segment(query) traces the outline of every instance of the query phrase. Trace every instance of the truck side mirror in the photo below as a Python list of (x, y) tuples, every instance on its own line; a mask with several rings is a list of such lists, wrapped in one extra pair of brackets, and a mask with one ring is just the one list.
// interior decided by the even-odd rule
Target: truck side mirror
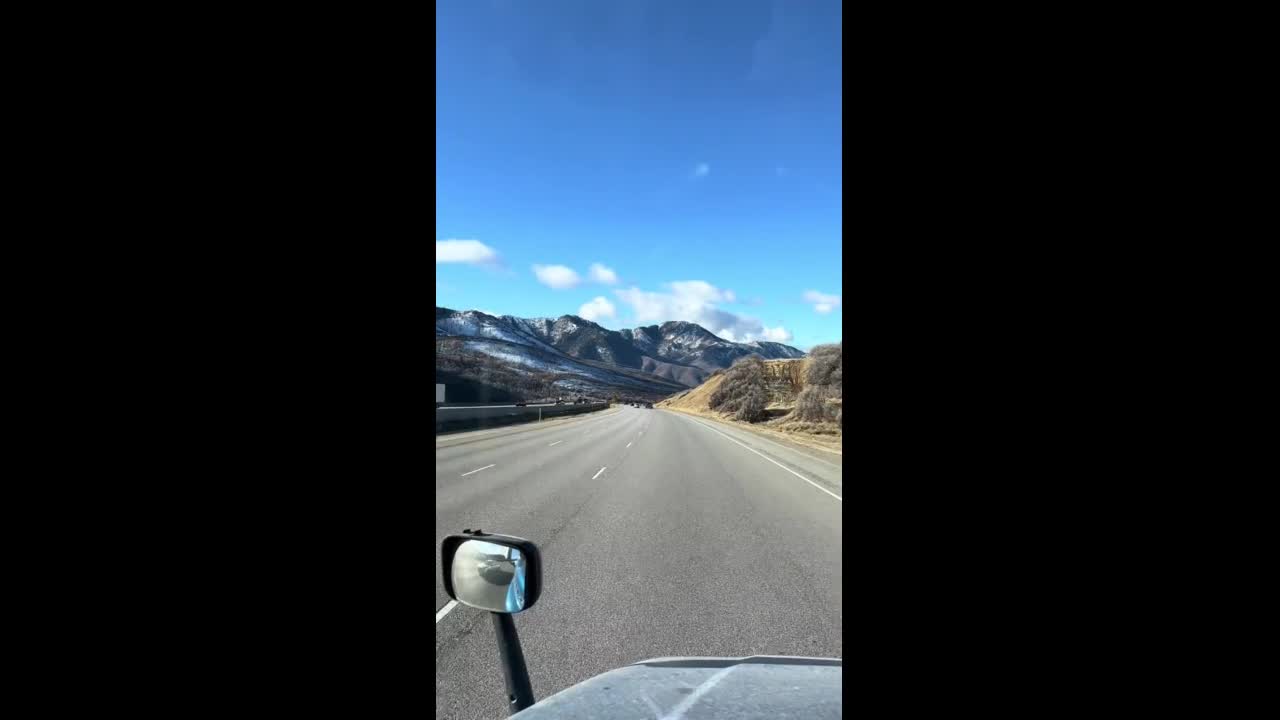
[(531, 682), (512, 615), (530, 608), (535, 604), (541, 592), (542, 566), (540, 552), (534, 543), (517, 537), (468, 530), (446, 537), (441, 545), (444, 586), (449, 596), (459, 603), (491, 613), (508, 696), (508, 712), (515, 714), (535, 703)]
[(495, 613), (514, 614), (529, 609), (537, 602), (541, 589), (541, 558), (537, 547), (530, 541), (517, 537), (477, 532), (473, 534), (450, 535), (442, 542), (442, 564), (446, 593), (461, 604)]

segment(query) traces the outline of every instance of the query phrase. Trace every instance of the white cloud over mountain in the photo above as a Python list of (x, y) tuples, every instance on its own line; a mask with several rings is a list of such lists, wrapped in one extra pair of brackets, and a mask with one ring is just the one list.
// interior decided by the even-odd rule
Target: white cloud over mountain
[(606, 318), (611, 319), (616, 318), (616, 306), (603, 296), (598, 296), (583, 305), (578, 309), (578, 315), (584, 319), (596, 322)]
[(633, 287), (614, 291), (615, 296), (630, 307), (638, 324), (658, 324), (668, 321), (680, 320), (697, 323), (719, 337), (735, 342), (749, 342), (755, 340), (765, 340), (781, 342), (791, 339), (791, 334), (784, 327), (766, 328), (759, 319), (735, 314), (717, 307), (715, 303), (734, 302), (736, 297), (732, 291), (717, 288), (704, 280), (670, 282), (665, 285), (667, 292), (652, 292)]
[(793, 339), (793, 334), (780, 326), (776, 328), (765, 327), (763, 330), (763, 335), (762, 339), (768, 341), (784, 343), (789, 342)]

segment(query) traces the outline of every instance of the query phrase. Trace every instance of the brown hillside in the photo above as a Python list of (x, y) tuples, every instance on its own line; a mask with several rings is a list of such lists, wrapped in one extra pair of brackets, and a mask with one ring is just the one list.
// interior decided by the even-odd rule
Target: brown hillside
[(748, 425), (767, 434), (777, 433), (791, 440), (837, 452), (842, 452), (842, 430), (836, 423), (817, 423), (796, 421), (789, 417), (797, 396), (803, 390), (809, 359), (765, 360), (764, 367), (769, 398), (768, 410), (773, 420), (752, 424), (732, 421), (725, 414), (711, 411), (709, 401), (724, 379), (724, 373), (716, 374), (697, 387), (657, 403), (654, 406), (696, 415), (701, 415), (740, 425)]
[[(804, 369), (805, 359), (764, 360), (766, 383), (769, 392), (770, 408), (789, 409), (794, 406), (795, 397), (803, 387)], [(723, 373), (718, 373), (708, 379), (702, 384), (686, 392), (663, 401), (655, 405), (674, 409), (686, 409), (708, 411), (710, 398), (723, 380)]]
[(655, 404), (655, 407), (668, 407), (673, 409), (709, 411), (709, 398), (719, 386), (723, 378), (723, 374), (715, 374), (700, 385), (690, 390)]

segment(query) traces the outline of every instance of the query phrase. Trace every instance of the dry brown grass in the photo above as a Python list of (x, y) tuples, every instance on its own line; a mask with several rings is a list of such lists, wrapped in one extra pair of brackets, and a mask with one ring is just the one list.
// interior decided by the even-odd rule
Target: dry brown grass
[[(724, 380), (727, 373), (721, 372), (712, 376), (700, 386), (655, 404), (659, 407), (726, 422), (766, 436), (772, 436), (816, 448), (842, 454), (842, 427), (837, 423), (828, 421), (803, 421), (790, 412), (776, 418), (779, 411), (792, 411), (796, 406), (797, 395), (804, 388), (811, 362), (806, 358), (802, 360), (773, 360), (764, 362), (765, 373), (769, 380), (770, 399), (767, 408), (772, 419), (754, 424), (736, 421), (727, 415), (710, 410), (710, 399)], [(834, 404), (829, 398), (826, 403)]]
[(789, 417), (785, 417), (766, 424), (770, 428), (786, 432), (842, 437), (842, 429), (835, 422), (815, 422), (793, 419)]
[[(766, 436), (770, 436), (842, 455), (842, 433), (839, 427), (832, 423), (810, 423), (794, 422), (788, 423), (783, 419), (761, 423), (749, 423), (733, 420), (730, 416), (705, 409), (665, 406), (667, 409), (716, 420)], [(663, 407), (662, 403), (654, 407)]]
[(672, 409), (709, 410), (709, 400), (724, 378), (725, 374), (721, 373), (710, 378), (701, 385), (672, 398), (656, 403), (654, 407), (666, 407)]

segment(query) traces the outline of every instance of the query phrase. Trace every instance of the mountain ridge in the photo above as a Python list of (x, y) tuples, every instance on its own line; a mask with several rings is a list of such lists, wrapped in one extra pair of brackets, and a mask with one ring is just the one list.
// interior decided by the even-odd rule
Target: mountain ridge
[[(510, 315), (495, 316), (476, 310), (458, 310), (436, 306), (436, 338), (490, 340), (501, 344), (474, 342), (457, 346), (510, 364), (532, 368), (559, 379), (546, 381), (559, 388), (585, 383), (598, 392), (611, 381), (599, 374), (611, 367), (617, 368), (617, 387), (635, 392), (636, 375), (652, 377), (652, 384), (646, 390), (649, 396), (664, 396), (681, 387), (696, 387), (715, 371), (724, 369), (743, 356), (756, 355), (766, 359), (804, 358), (805, 352), (785, 344), (766, 341), (738, 343), (720, 338), (698, 324), (685, 321), (672, 321), (614, 331), (572, 313), (553, 318), (522, 318)], [(519, 345), (528, 347), (527, 357), (517, 358)]]

